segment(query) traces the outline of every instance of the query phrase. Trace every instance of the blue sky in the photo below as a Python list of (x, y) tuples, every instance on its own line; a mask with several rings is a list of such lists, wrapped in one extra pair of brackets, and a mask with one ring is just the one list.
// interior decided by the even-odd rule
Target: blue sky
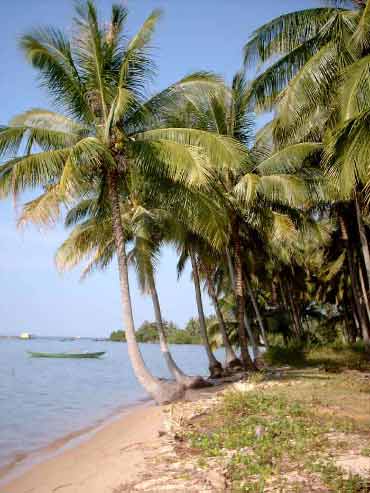
[[(121, 326), (118, 280), (115, 265), (104, 273), (96, 273), (81, 284), (78, 270), (61, 276), (54, 267), (54, 252), (67, 234), (61, 226), (41, 233), (31, 226), (23, 231), (17, 230), (15, 205), (10, 201), (0, 202), (0, 334), (17, 334), (25, 330), (41, 335), (81, 335), (104, 336)], [(152, 9), (160, 7), (165, 11), (155, 37), (155, 53), (159, 73), (152, 91), (164, 87), (192, 71), (201, 69), (216, 71), (229, 80), (241, 64), (242, 47), (253, 30), (271, 18), (295, 9), (323, 5), (319, 0), (255, 0), (125, 0), (130, 10), (129, 29), (133, 34)], [(72, 30), (73, 0), (2, 0), (0, 4), (2, 60), (0, 71), (0, 124), (6, 124), (12, 116), (29, 108), (49, 106), (45, 92), (38, 87), (36, 76), (17, 47), (19, 36), (31, 28), (41, 25), (55, 25), (68, 31)], [(191, 316), (197, 316), (189, 268), (178, 283), (176, 273), (176, 254), (167, 248), (163, 253), (158, 274), (158, 288), (165, 318), (183, 326)], [(134, 271), (130, 273), (136, 324), (153, 319), (150, 299), (143, 297), (137, 289)], [(111, 3), (107, 0), (96, 0), (101, 12), (107, 14)], [(206, 312), (211, 312), (209, 301), (205, 300)], [(16, 207), (28, 198), (22, 197)]]

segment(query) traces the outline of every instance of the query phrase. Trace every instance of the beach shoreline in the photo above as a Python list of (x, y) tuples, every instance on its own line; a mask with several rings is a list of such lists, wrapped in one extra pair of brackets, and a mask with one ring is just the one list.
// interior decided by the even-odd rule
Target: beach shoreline
[(63, 493), (98, 493), (111, 492), (121, 484), (131, 481), (145, 465), (144, 448), (158, 440), (163, 418), (162, 408), (154, 405), (153, 401), (147, 401), (127, 406), (119, 412), (97, 424), (85, 428), (77, 432), (73, 432), (43, 448), (0, 470), (0, 486), (5, 493), (24, 493), (28, 492), (47, 493), (63, 488)]

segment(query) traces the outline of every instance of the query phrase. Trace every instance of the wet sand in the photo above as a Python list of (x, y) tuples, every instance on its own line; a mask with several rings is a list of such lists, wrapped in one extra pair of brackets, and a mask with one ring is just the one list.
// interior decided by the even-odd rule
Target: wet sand
[(152, 405), (145, 404), (132, 408), (124, 415), (96, 430), (88, 430), (88, 434), (70, 440), (54, 444), (43, 457), (34, 460), (41, 462), (32, 466), (28, 465), (28, 470), (22, 472), (14, 479), (10, 479), (8, 471), (3, 471), (3, 477), (0, 476), (1, 485), (0, 489), (2, 493), (111, 493), (121, 485), (134, 479), (137, 475), (145, 470), (146, 456), (155, 453), (155, 446), (159, 441), (159, 431), (162, 427), (163, 417), (162, 408)]

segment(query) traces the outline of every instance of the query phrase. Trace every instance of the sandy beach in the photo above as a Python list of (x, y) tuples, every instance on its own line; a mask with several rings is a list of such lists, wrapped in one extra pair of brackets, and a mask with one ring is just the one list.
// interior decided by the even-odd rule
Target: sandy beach
[[(152, 405), (145, 404), (134, 407), (126, 414), (114, 421), (100, 428), (94, 433), (90, 432), (89, 437), (82, 438), (80, 443), (72, 448), (61, 451), (55, 456), (35, 465), (15, 479), (1, 485), (1, 493), (49, 493), (59, 491), (63, 493), (111, 493), (122, 484), (132, 481), (137, 475), (145, 469), (145, 460), (154, 454), (156, 446), (160, 441), (158, 432), (161, 428), (163, 417), (162, 408)], [(0, 478), (6, 481), (6, 477)]]

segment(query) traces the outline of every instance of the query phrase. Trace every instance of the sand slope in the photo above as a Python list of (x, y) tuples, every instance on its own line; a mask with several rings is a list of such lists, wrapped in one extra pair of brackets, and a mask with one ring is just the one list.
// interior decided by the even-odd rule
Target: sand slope
[(2, 493), (110, 493), (121, 484), (132, 480), (145, 469), (145, 458), (155, 453), (155, 445), (159, 441), (158, 432), (161, 427), (163, 416), (161, 408), (147, 405), (134, 408), (129, 414), (106, 426), (98, 431), (90, 438), (76, 447), (65, 451), (55, 457), (33, 467), (18, 478), (4, 485), (1, 489)]

